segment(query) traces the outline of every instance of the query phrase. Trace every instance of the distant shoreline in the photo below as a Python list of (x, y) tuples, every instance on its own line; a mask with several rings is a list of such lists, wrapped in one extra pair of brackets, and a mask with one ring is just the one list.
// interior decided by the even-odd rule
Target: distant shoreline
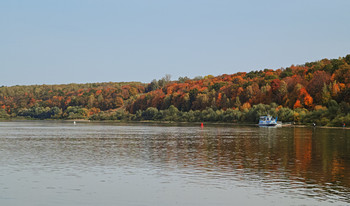
[[(153, 124), (174, 125), (188, 125), (193, 126), (197, 125), (200, 126), (202, 122), (186, 122), (164, 121), (154, 121), (150, 120), (144, 121), (132, 121), (110, 120), (98, 120), (76, 119), (27, 119), (17, 118), (13, 118), (11, 119), (0, 119), (0, 122), (22, 121), (52, 121), (63, 122), (90, 123), (122, 123), (126, 124), (130, 123), (135, 124)], [(203, 122), (205, 127), (206, 126), (211, 126), (211, 127), (216, 125), (221, 126), (242, 126), (259, 127), (258, 124), (250, 123), (239, 123), (217, 122)], [(290, 128), (313, 128), (313, 126), (304, 124), (286, 124), (281, 126), (283, 128), (289, 127)], [(339, 127), (321, 126), (317, 126), (314, 128), (331, 129), (350, 129), (350, 127)], [(276, 127), (274, 128), (278, 128), (280, 127)], [(270, 127), (273, 128), (275, 127)]]

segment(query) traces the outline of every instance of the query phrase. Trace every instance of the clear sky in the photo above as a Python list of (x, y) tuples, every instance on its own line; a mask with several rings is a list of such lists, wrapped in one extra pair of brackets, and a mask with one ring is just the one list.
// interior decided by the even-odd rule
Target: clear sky
[(267, 68), (274, 69), (326, 58), (336, 58), (350, 54), (350, 0), (295, 0), (291, 1), (275, 0), (248, 0), (244, 1), (224, 0), (56, 0), (0, 0), (0, 85), (51, 84), (134, 81), (149, 82), (153, 79), (157, 79), (171, 73), (173, 81), (180, 76), (194, 77), (198, 76), (228, 74), (244, 71), (258, 70)]

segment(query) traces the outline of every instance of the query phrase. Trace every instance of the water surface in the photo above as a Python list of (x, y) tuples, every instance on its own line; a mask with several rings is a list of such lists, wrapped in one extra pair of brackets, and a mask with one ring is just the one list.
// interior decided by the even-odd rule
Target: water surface
[(198, 126), (189, 126), (132, 124), (82, 123), (75, 125), (71, 123), (44, 121), (25, 121), (21, 122), (0, 122), (0, 205), (149, 205), (290, 205), (350, 205), (350, 131), (342, 129), (298, 128), (267, 128), (236, 126), (209, 126), (202, 129)]

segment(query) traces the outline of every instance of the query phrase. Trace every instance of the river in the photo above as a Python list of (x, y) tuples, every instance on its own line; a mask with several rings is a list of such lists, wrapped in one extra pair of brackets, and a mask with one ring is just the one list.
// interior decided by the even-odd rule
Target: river
[(78, 123), (47, 121), (10, 121), (0, 123), (0, 205), (20, 206), (81, 205), (102, 205), (106, 206), (119, 205), (198, 205), (202, 206), (213, 205), (350, 205), (350, 130), (315, 128), (263, 128), (248, 126), (220, 126), (176, 125), (102, 123)]

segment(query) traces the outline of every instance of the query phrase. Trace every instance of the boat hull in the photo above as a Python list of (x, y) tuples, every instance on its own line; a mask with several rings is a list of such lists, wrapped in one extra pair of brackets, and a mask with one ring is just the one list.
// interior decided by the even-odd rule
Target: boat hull
[(268, 124), (259, 124), (259, 126), (264, 126), (262, 127), (271, 126), (277, 126), (277, 123), (272, 123)]

